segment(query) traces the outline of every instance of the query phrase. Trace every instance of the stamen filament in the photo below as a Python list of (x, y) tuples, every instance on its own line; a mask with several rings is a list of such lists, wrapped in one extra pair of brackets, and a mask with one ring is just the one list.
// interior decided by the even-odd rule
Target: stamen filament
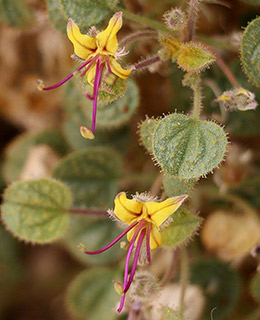
[(81, 77), (85, 75), (90, 69), (99, 57), (101, 55), (99, 54), (98, 54), (93, 58), (92, 59), (90, 62), (90, 63), (86, 69), (84, 70), (83, 71), (80, 75)]
[(61, 86), (69, 80), (74, 76), (74, 72), (76, 71), (80, 71), (81, 70), (91, 62), (92, 62), (92, 58), (89, 59), (79, 66), (71, 73), (62, 80), (56, 84), (53, 85), (49, 87), (45, 87), (41, 88), (42, 90), (46, 91), (55, 89)]
[(117, 243), (120, 240), (132, 229), (139, 223), (137, 222), (135, 222), (132, 224), (127, 228), (116, 238), (113, 241), (103, 248), (96, 251), (86, 251), (83, 253), (90, 255), (95, 255), (103, 252), (107, 250)]
[(147, 261), (149, 265), (151, 262), (151, 253), (150, 242), (151, 228), (151, 224), (149, 224), (147, 229), (146, 240), (146, 245), (147, 257)]
[(145, 237), (146, 229), (143, 229), (141, 232), (140, 236), (138, 240), (135, 253), (132, 267), (128, 282), (127, 283), (125, 288), (124, 289), (125, 294), (128, 290), (133, 280), (137, 266), (138, 260), (140, 253), (141, 248), (144, 237)]
[(113, 74), (111, 67), (110, 62), (109, 56), (106, 56), (106, 62), (107, 68), (109, 72), (109, 73)]
[(101, 77), (104, 66), (104, 63), (100, 62), (100, 60), (97, 60), (96, 71), (94, 82), (93, 95), (94, 99), (93, 102), (92, 121), (92, 126), (91, 130), (93, 134), (95, 130), (96, 120), (97, 106), (98, 92), (99, 90)]

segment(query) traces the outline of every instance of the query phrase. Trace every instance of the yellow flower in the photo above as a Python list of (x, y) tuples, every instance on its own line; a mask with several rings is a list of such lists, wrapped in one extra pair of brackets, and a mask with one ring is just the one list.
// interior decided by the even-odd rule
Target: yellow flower
[[(153, 201), (146, 201), (138, 198), (138, 195), (132, 199), (127, 199), (125, 191), (116, 196), (115, 201), (115, 205), (114, 212), (117, 218), (126, 223), (131, 224), (135, 222), (139, 222), (143, 220), (151, 227), (150, 238), (150, 248), (154, 249), (161, 245), (162, 239), (161, 241), (160, 227), (180, 206), (187, 197), (186, 195), (169, 198), (161, 202)], [(131, 241), (135, 233), (137, 226), (136, 226), (127, 233), (127, 237), (128, 241)]]
[[(154, 249), (161, 245), (162, 241), (160, 231), (160, 229), (164, 223), (180, 206), (187, 197), (187, 195), (183, 195), (170, 198), (160, 202), (148, 194), (138, 194), (131, 199), (128, 199), (125, 192), (121, 192), (116, 197), (114, 201), (115, 205), (114, 211), (110, 211), (110, 213), (115, 215), (119, 220), (129, 225), (117, 238), (103, 248), (96, 251), (86, 251), (84, 245), (80, 246), (86, 254), (94, 255), (104, 252), (113, 246), (126, 235), (129, 242), (129, 246), (125, 264), (124, 280), (122, 285), (117, 283), (117, 289), (120, 288), (120, 292), (122, 292), (121, 301), (117, 311), (121, 312), (123, 308), (125, 300), (125, 296), (133, 280), (144, 239), (146, 239), (146, 250), (147, 260), (150, 265), (151, 259), (151, 249)], [(136, 247), (131, 270), (129, 277), (128, 275), (130, 260), (134, 247)]]
[[(86, 76), (88, 82), (93, 88), (93, 95), (86, 93), (85, 96), (93, 101), (92, 122), (91, 130), (84, 126), (81, 126), (80, 130), (83, 137), (90, 139), (94, 139), (94, 133), (96, 121), (97, 105), (98, 94), (104, 69), (123, 79), (127, 79), (133, 70), (129, 69), (124, 69), (117, 61), (117, 57), (124, 54), (122, 51), (118, 52), (119, 47), (117, 38), (117, 34), (122, 26), (122, 12), (117, 12), (110, 20), (106, 29), (98, 33), (92, 31), (93, 35), (82, 34), (78, 26), (74, 23), (72, 19), (69, 19), (67, 26), (67, 34), (74, 47), (74, 52), (76, 57), (84, 61), (81, 65), (77, 67), (75, 71), (82, 71), (80, 76)], [(73, 77), (74, 71), (60, 82), (50, 87), (44, 87), (42, 82), (40, 80), (37, 87), (41, 90), (51, 90), (59, 87)]]

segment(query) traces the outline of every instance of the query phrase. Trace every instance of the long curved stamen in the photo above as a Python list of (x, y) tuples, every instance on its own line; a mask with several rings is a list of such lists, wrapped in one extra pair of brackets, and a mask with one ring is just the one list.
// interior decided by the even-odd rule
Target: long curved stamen
[[(138, 225), (135, 232), (130, 244), (127, 255), (125, 264), (124, 279), (123, 288), (125, 291), (126, 284), (127, 286), (128, 273), (130, 260), (133, 249), (137, 238), (139, 234), (139, 233), (144, 226), (145, 224), (145, 220), (141, 220)], [(117, 310), (119, 312), (121, 312), (123, 308), (125, 299), (125, 295), (126, 294), (122, 295), (120, 305)]]
[(93, 101), (94, 99), (94, 98), (91, 94), (87, 93), (85, 95), (86, 98)]
[(111, 67), (110, 62), (109, 56), (106, 56), (106, 62), (107, 68), (109, 72), (109, 73), (113, 74)]
[(92, 121), (92, 126), (91, 130), (93, 134), (95, 130), (96, 120), (97, 106), (98, 92), (100, 85), (101, 76), (103, 71), (104, 65), (104, 63), (99, 60), (97, 60), (96, 71), (94, 82), (93, 95), (94, 99), (93, 102)]
[(125, 294), (128, 290), (133, 280), (134, 276), (137, 267), (138, 259), (140, 254), (142, 243), (145, 236), (146, 230), (147, 229), (143, 229), (141, 232), (140, 236), (138, 240), (135, 253), (132, 267), (128, 282), (127, 283), (126, 287), (124, 288), (124, 292)]
[(90, 63), (92, 62), (93, 58), (91, 58), (89, 59), (79, 66), (71, 73), (62, 80), (56, 84), (49, 87), (44, 87), (40, 89), (46, 91), (55, 89), (61, 86), (69, 80), (74, 76), (74, 72), (76, 71), (80, 71), (81, 70)]
[(151, 262), (151, 253), (150, 242), (151, 230), (151, 226), (150, 222), (147, 229), (146, 240), (146, 244), (147, 260), (148, 264), (152, 263)]
[(113, 241), (103, 248), (96, 251), (86, 251), (83, 253), (90, 255), (95, 255), (103, 252), (107, 250), (117, 243), (120, 239), (121, 239), (132, 229), (139, 223), (137, 222), (136, 222), (132, 224), (126, 229), (116, 238)]
[(80, 77), (84, 76), (90, 69), (99, 57), (101, 55), (99, 54), (98, 54), (94, 57), (93, 57), (90, 63), (84, 71), (83, 69), (83, 71), (80, 75)]

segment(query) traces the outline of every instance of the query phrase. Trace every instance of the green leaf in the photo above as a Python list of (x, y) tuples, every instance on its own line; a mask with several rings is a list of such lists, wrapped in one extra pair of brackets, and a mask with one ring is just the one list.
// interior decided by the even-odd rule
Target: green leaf
[(241, 58), (243, 69), (248, 77), (250, 82), (258, 88), (260, 85), (260, 16), (249, 23), (243, 34), (242, 40), (241, 51)]
[(207, 301), (205, 312), (205, 318), (210, 320), (212, 308), (216, 308), (214, 312), (214, 320), (226, 319), (226, 316), (231, 312), (233, 308), (236, 304), (238, 300), (240, 289), (240, 285), (238, 275), (235, 270), (232, 270), (227, 264), (220, 262), (216, 260), (206, 260), (204, 261), (199, 261), (191, 265), (190, 275), (190, 279), (191, 283), (199, 285), (203, 290), (206, 297)]
[(185, 208), (181, 207), (170, 217), (173, 219), (169, 226), (161, 232), (163, 245), (170, 248), (174, 248), (186, 242), (193, 236), (200, 226), (201, 220), (198, 216), (193, 214)]
[(26, 28), (30, 26), (32, 24), (33, 20), (33, 16), (31, 11), (24, 0), (1, 0), (0, 3), (0, 21), (1, 21), (3, 25), (10, 25), (14, 27), (21, 28)]
[(3, 221), (8, 230), (15, 236), (25, 241), (36, 243), (47, 243), (55, 240), (62, 236), (66, 229), (69, 221), (69, 217), (68, 210), (71, 204), (71, 195), (67, 187), (57, 181), (49, 179), (40, 179), (38, 180), (31, 180), (24, 182), (17, 182), (12, 184), (4, 193), (4, 201), (1, 208)]
[(38, 133), (30, 134), (26, 133), (21, 135), (10, 143), (6, 151), (6, 158), (3, 167), (3, 171), (4, 177), (7, 182), (11, 182), (19, 180), (21, 174), (27, 159), (29, 153), (32, 148), (37, 145), (45, 144), (49, 146), (60, 155), (64, 155), (68, 152), (68, 148), (63, 136), (58, 130), (54, 129), (50, 129)]
[(72, 18), (75, 22), (80, 28), (82, 32), (87, 32), (88, 28), (94, 25), (101, 23), (105, 20), (110, 18), (113, 14), (112, 10), (115, 8), (118, 3), (118, 0), (94, 0), (96, 1), (90, 0), (60, 0), (63, 7), (63, 11), (67, 18)]
[(178, 176), (179, 178), (190, 179), (196, 179), (208, 173), (218, 166), (223, 159), (226, 151), (227, 143), (226, 135), (223, 129), (215, 123), (210, 121), (202, 121), (193, 119), (186, 115), (174, 113), (163, 118), (156, 127), (153, 138), (153, 149), (154, 157), (157, 162), (164, 171), (169, 174)]
[(76, 215), (71, 217), (70, 227), (67, 232), (65, 238), (65, 245), (77, 259), (84, 263), (91, 264), (98, 264), (102, 265), (115, 262), (119, 260), (122, 255), (122, 251), (120, 248), (119, 244), (114, 246), (107, 251), (99, 255), (86, 255), (76, 247), (81, 243), (86, 246), (88, 251), (95, 251), (102, 248), (109, 243), (115, 239), (123, 230), (118, 229), (115, 222), (109, 219), (103, 219), (91, 217), (87, 217), (83, 215)]
[(105, 147), (89, 147), (88, 149), (76, 151), (61, 160), (54, 171), (54, 177), (66, 183), (70, 187), (74, 197), (74, 207), (103, 208), (107, 209), (112, 203), (113, 199), (117, 193), (117, 180), (119, 177), (122, 167), (121, 158), (115, 150)]
[(169, 197), (171, 197), (184, 194), (188, 194), (193, 188), (195, 183), (196, 183), (196, 179), (181, 179), (175, 176), (171, 176), (167, 174), (166, 173), (163, 177), (163, 186), (166, 193)]
[(162, 318), (159, 320), (183, 320), (180, 316), (176, 314), (177, 313), (170, 308), (168, 307), (162, 307)]
[(74, 314), (86, 318), (84, 319), (99, 320), (103, 319), (112, 320), (116, 318), (115, 306), (119, 299), (119, 297), (116, 293), (112, 282), (117, 276), (116, 272), (112, 269), (106, 268), (95, 268), (83, 272), (75, 278), (68, 289), (67, 298), (67, 304), (70, 311)]
[(189, 42), (187, 43), (182, 43), (179, 50), (177, 58), (177, 63), (178, 65), (183, 71), (188, 72), (200, 72), (207, 68), (207, 67), (215, 61), (215, 57), (207, 48), (203, 47), (200, 43)]
[(56, 29), (60, 31), (64, 34), (66, 34), (66, 30), (67, 20), (64, 15), (62, 8), (62, 6), (59, 0), (48, 0), (47, 5), (47, 7), (49, 19), (52, 24)]
[(250, 290), (251, 294), (256, 301), (259, 302), (260, 302), (260, 274), (259, 272), (255, 274), (250, 283)]
[(152, 144), (153, 140), (153, 135), (156, 127), (159, 122), (159, 120), (158, 119), (150, 118), (147, 117), (146, 119), (139, 124), (139, 128), (140, 142), (147, 150), (148, 152), (152, 154), (153, 150)]

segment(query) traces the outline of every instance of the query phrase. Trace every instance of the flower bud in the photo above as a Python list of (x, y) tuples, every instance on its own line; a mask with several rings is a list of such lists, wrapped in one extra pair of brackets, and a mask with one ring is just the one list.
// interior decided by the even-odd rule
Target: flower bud
[(166, 12), (163, 16), (164, 21), (166, 25), (170, 30), (177, 31), (182, 31), (186, 25), (187, 22), (185, 13), (180, 9), (178, 8), (172, 8), (172, 9)]
[(218, 101), (222, 107), (228, 111), (238, 110), (242, 111), (251, 110), (255, 110), (258, 105), (256, 101), (255, 100), (255, 94), (243, 88), (236, 88), (236, 89), (225, 91), (221, 96), (216, 99), (217, 103)]

